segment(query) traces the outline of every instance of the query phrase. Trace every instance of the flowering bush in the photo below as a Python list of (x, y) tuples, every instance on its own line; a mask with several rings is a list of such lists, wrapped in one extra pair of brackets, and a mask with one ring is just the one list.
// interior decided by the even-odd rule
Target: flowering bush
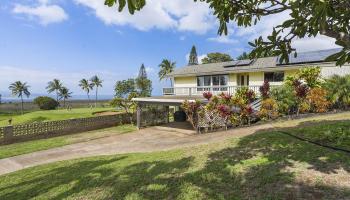
[(279, 114), (278, 111), (278, 106), (277, 102), (273, 99), (271, 98), (266, 98), (268, 99), (264, 99), (262, 102), (260, 110), (258, 114), (261, 119), (273, 119), (277, 118)]
[(207, 99), (208, 101), (212, 98), (213, 94), (209, 91), (207, 91), (203, 93), (203, 97)]
[(263, 84), (259, 89), (262, 99), (266, 99), (270, 97), (270, 86), (269, 81), (265, 80)]
[(310, 90), (306, 98), (309, 103), (311, 106), (311, 110), (315, 112), (321, 113), (322, 112), (326, 112), (329, 106), (330, 106), (330, 102), (327, 99), (327, 92), (325, 89), (319, 88), (314, 88)]
[(246, 96), (248, 103), (250, 103), (254, 101), (256, 96), (254, 91), (253, 90), (249, 90), (246, 92)]
[(256, 96), (254, 91), (249, 89), (246, 87), (242, 87), (238, 89), (237, 90), (235, 96), (235, 98), (240, 98), (244, 100), (246, 104), (253, 102)]
[(217, 109), (222, 117), (226, 117), (230, 116), (231, 112), (231, 110), (229, 106), (222, 104), (221, 104), (217, 106)]
[(311, 108), (309, 103), (306, 101), (302, 101), (304, 102), (299, 103), (298, 108), (298, 112), (297, 114), (301, 113), (305, 113), (309, 112)]
[(189, 121), (195, 129), (196, 125), (196, 120), (199, 109), (201, 106), (201, 102), (199, 101), (191, 102), (187, 100), (185, 100), (182, 105), (182, 108), (186, 114)]
[(225, 92), (222, 93), (219, 95), (221, 98), (225, 103), (229, 103), (231, 101), (232, 95), (231, 95), (227, 93), (223, 93)]

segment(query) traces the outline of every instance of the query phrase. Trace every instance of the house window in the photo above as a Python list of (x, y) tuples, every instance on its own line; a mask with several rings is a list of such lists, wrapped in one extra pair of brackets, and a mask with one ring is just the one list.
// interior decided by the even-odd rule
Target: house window
[(265, 81), (274, 82), (282, 82), (284, 79), (284, 72), (265, 72), (264, 75), (264, 79)]
[(198, 85), (197, 91), (207, 91), (212, 87), (214, 91), (226, 91), (227, 89), (227, 87), (223, 87), (223, 86), (227, 86), (228, 82), (228, 75), (214, 75), (212, 76), (201, 76), (197, 77), (197, 87)]

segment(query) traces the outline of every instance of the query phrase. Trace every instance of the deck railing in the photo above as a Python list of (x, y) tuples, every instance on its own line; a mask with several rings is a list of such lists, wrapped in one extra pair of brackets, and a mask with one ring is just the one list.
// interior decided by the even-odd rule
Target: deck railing
[(235, 94), (238, 89), (243, 87), (247, 87), (252, 90), (257, 94), (259, 93), (259, 90), (260, 86), (256, 85), (252, 86), (220, 86), (200, 87), (177, 87), (167, 88), (163, 88), (163, 95), (191, 95), (189, 96), (196, 95), (202, 95), (203, 93), (204, 92), (209, 91), (213, 93), (214, 94), (219, 94), (223, 92), (231, 94)]

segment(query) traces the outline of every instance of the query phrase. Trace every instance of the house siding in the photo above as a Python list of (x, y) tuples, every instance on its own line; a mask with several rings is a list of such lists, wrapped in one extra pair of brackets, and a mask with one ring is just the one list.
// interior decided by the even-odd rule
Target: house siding
[(259, 86), (263, 84), (264, 80), (264, 72), (253, 72), (249, 73), (249, 85), (252, 86)]
[(343, 75), (350, 74), (350, 65), (346, 65), (339, 67), (340, 66), (334, 67), (336, 66), (332, 67), (322, 67), (321, 69), (321, 73), (322, 77), (327, 78), (331, 77), (333, 75), (341, 75), (341, 76)]
[(229, 77), (228, 86), (237, 86), (237, 74), (229, 74)]
[[(237, 74), (249, 74), (249, 85), (252, 86), (259, 86), (263, 84), (264, 80), (264, 72), (250, 72), (248, 73), (229, 73), (228, 87), (229, 86), (237, 86)], [(335, 74), (340, 75), (350, 74), (350, 65), (345, 65), (341, 67), (336, 67), (333, 63), (332, 65), (322, 66), (321, 67), (321, 73), (322, 77), (327, 78)], [(195, 76), (188, 76), (184, 77), (174, 77), (174, 87), (197, 87), (197, 77)], [(289, 76), (293, 76), (297, 73), (299, 69), (296, 68), (298, 68), (309, 67), (307, 66), (299, 66), (301, 67), (297, 67), (294, 69), (290, 69), (286, 70), (276, 69), (276, 71), (284, 71), (285, 73), (285, 78)], [(280, 85), (284, 82), (272, 82), (269, 84), (274, 85)]]
[(196, 87), (197, 85), (197, 81), (195, 76), (190, 76), (192, 77), (175, 77), (174, 80), (174, 87)]

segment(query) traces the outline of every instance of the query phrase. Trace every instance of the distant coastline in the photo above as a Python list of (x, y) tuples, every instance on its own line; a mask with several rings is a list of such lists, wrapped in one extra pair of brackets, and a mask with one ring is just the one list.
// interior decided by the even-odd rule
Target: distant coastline
[[(20, 98), (9, 96), (2, 96), (1, 99), (1, 103), (18, 103), (20, 102)], [(89, 99), (85, 96), (87, 95), (74, 95), (67, 101), (79, 101), (83, 100), (84, 101)], [(110, 100), (115, 96), (112, 95), (99, 95), (98, 98), (99, 101), (103, 101)], [(34, 95), (27, 98), (23, 98), (24, 102), (33, 102), (34, 99), (39, 96), (46, 96), (44, 95)], [(96, 97), (92, 96), (90, 97), (91, 101), (94, 101)], [(54, 98), (56, 97), (52, 96), (50, 97)]]

